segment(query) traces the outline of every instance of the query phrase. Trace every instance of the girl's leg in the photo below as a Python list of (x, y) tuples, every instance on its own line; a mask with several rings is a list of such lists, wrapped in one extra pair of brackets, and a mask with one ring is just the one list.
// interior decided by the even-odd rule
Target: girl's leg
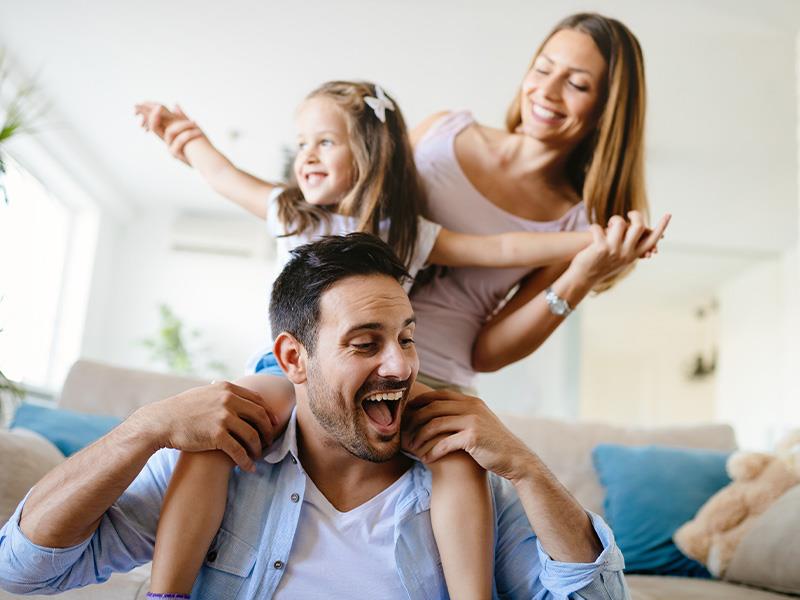
[(494, 551), (494, 525), (492, 507), (486, 473), (465, 451), (450, 454), (429, 465), (432, 476), (431, 521), (441, 559), (449, 594), (453, 600), (473, 599), (478, 600), (489, 600), (492, 595)]
[(209, 547), (220, 526), (225, 509), (229, 477), (234, 463), (222, 450), (196, 453), (182, 452), (170, 481), (161, 512), (157, 530), (150, 589), (154, 593), (190, 594)]

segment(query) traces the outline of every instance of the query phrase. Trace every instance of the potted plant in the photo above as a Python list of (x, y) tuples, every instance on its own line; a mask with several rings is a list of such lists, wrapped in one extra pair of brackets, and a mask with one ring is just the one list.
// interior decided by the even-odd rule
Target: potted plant
[(44, 113), (45, 107), (36, 96), (36, 90), (34, 82), (19, 86), (11, 86), (5, 51), (0, 48), (0, 101), (8, 93), (3, 91), (10, 86), (12, 90), (8, 103), (0, 104), (0, 197), (4, 203), (8, 204), (8, 198), (4, 180), (7, 167), (6, 157), (3, 148), (10, 139), (21, 134), (34, 132), (33, 123)]
[(154, 336), (141, 341), (141, 344), (151, 351), (151, 361), (161, 365), (169, 372), (186, 375), (196, 375), (200, 371), (214, 373), (225, 377), (227, 370), (226, 366), (218, 361), (207, 360), (204, 366), (198, 368), (197, 364), (208, 351), (208, 348), (197, 348), (196, 343), (202, 335), (196, 328), (187, 332), (183, 322), (168, 305), (162, 303), (159, 307), (160, 319), (160, 327)]

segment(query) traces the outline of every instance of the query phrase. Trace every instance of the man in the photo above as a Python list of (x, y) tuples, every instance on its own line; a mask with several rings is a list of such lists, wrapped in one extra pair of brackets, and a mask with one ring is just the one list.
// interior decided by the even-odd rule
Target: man
[[(58, 467), (39, 483), (0, 532), (0, 585), (11, 591), (53, 593), (98, 581), (151, 560), (160, 505), (178, 454), (164, 446), (191, 451), (222, 448), (245, 469), (235, 471), (223, 525), (207, 557), (196, 591), (199, 598), (340, 597), (442, 598), (446, 591), (430, 523), (430, 471), (400, 452), (400, 422), (419, 366), (413, 344), (414, 314), (400, 282), (407, 273), (387, 245), (370, 235), (353, 234), (323, 239), (298, 249), (274, 285), (270, 310), (276, 357), (295, 389), (296, 411), (285, 433), (270, 448), (263, 461), (252, 464), (241, 444), (254, 434), (271, 443), (272, 428), (259, 395), (232, 384), (205, 386), (142, 408), (111, 433)], [(600, 518), (586, 513), (524, 444), (512, 435), (480, 400), (450, 393), (434, 393), (406, 419), (416, 432), (413, 450), (430, 461), (455, 450), (465, 450), (489, 472), (495, 512), (495, 594), (515, 598), (629, 598), (621, 571), (624, 564), (609, 529)], [(325, 529), (306, 503), (312, 495), (329, 510), (356, 514), (379, 497), (381, 510), (369, 514), (370, 527), (384, 529), (383, 544), (348, 549), (349, 534)], [(369, 402), (382, 391), (383, 407)]]

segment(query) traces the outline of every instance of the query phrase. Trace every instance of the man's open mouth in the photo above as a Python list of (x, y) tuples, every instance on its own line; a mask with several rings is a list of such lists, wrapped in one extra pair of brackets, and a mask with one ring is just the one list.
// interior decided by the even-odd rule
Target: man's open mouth
[(399, 404), (403, 397), (405, 390), (380, 391), (371, 393), (363, 398), (361, 405), (370, 420), (381, 428), (391, 428), (397, 418)]

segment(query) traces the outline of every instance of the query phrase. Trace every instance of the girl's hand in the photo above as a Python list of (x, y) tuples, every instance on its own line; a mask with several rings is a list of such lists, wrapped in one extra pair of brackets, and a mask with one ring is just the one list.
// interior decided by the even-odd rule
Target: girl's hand
[(153, 102), (147, 102), (136, 105), (135, 110), (138, 115), (142, 116), (142, 128), (151, 131), (163, 139), (172, 155), (186, 164), (190, 164), (185, 155), (184, 148), (189, 141), (205, 136), (201, 129), (186, 115), (180, 107), (176, 105), (175, 109), (171, 111), (164, 106)]
[(582, 277), (594, 286), (618, 273), (640, 258), (650, 256), (657, 252), (657, 243), (661, 239), (672, 215), (664, 215), (653, 230), (648, 229), (641, 214), (635, 210), (629, 213), (630, 223), (618, 215), (612, 216), (605, 231), (597, 223), (590, 226), (593, 242), (573, 259), (571, 267), (581, 273)]
[(165, 127), (173, 122), (176, 118), (175, 114), (170, 111), (167, 107), (155, 102), (146, 101), (135, 105), (135, 114), (141, 117), (141, 127), (146, 131), (151, 131), (163, 139)]

